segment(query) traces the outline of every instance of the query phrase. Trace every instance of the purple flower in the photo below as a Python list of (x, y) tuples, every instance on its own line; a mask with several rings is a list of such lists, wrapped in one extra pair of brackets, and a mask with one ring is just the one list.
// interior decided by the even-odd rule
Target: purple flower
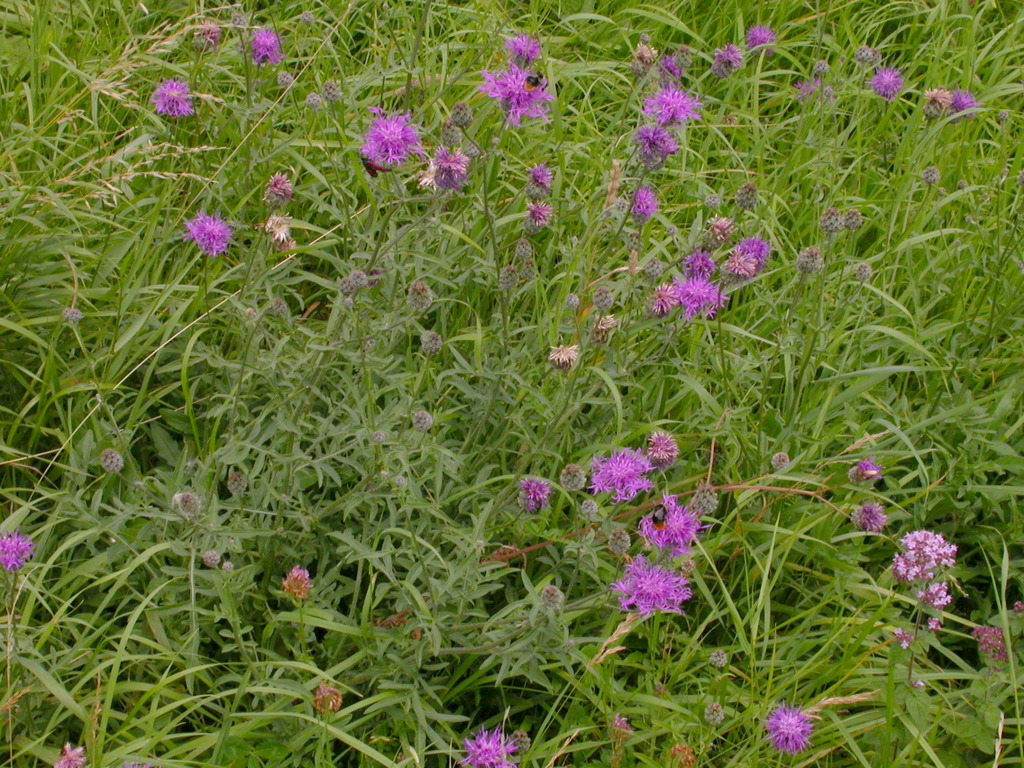
[(80, 747), (72, 748), (69, 742), (63, 747), (61, 756), (54, 765), (54, 768), (84, 768), (87, 764), (87, 760), (85, 756), (85, 747)]
[(506, 121), (510, 124), (518, 127), (524, 117), (541, 119), (547, 121), (548, 108), (546, 103), (553, 100), (554, 96), (546, 91), (546, 83), (542, 82), (538, 87), (528, 89), (527, 78), (533, 74), (511, 63), (506, 71), (496, 72), (481, 72), (485, 82), (479, 89), (488, 96), (501, 102), (506, 114)]
[(675, 439), (668, 433), (661, 431), (655, 431), (648, 438), (646, 455), (656, 469), (663, 470), (674, 464), (679, 455), (679, 449)]
[(933, 632), (937, 632), (941, 630), (942, 624), (941, 619), (934, 617), (929, 617), (926, 623), (926, 626), (928, 630)]
[(691, 120), (699, 120), (701, 104), (699, 98), (673, 84), (669, 84), (660, 90), (653, 96), (646, 98), (643, 113), (652, 118), (661, 126), (683, 125)]
[(881, 533), (889, 521), (881, 504), (874, 502), (864, 502), (860, 507), (852, 512), (850, 516), (851, 521), (860, 531), (875, 533)]
[(933, 581), (939, 569), (954, 567), (957, 550), (957, 546), (947, 542), (942, 535), (925, 530), (919, 530), (907, 534), (899, 541), (902, 552), (894, 557), (893, 566), (893, 573), (895, 580), (900, 582)]
[(635, 611), (642, 616), (647, 616), (657, 612), (682, 613), (681, 604), (692, 597), (692, 591), (686, 578), (680, 574), (648, 563), (641, 554), (626, 566), (625, 577), (611, 585), (612, 591), (618, 592), (621, 611)]
[(614, 454), (607, 458), (595, 457), (591, 465), (591, 491), (595, 494), (604, 492), (611, 493), (616, 504), (631, 500), (640, 492), (653, 489), (653, 484), (645, 475), (655, 469), (649, 459), (636, 449), (627, 449)]
[(702, 527), (696, 513), (689, 507), (680, 505), (675, 495), (664, 494), (661, 505), (665, 512), (664, 525), (660, 529), (654, 525), (652, 514), (642, 518), (639, 525), (639, 532), (655, 546), (663, 550), (668, 550), (672, 557), (681, 557), (689, 555)]
[(528, 477), (521, 480), (518, 500), (521, 508), (528, 512), (536, 512), (549, 506), (549, 497), (552, 491), (548, 484), (544, 480), (534, 477)]
[(972, 636), (977, 640), (979, 651), (995, 661), (1004, 662), (1008, 662), (1008, 656), (1002, 631), (999, 627), (979, 626), (972, 631)]
[(659, 168), (667, 159), (671, 155), (678, 151), (678, 143), (668, 130), (660, 126), (654, 125), (644, 125), (637, 130), (634, 136), (634, 141), (641, 162), (649, 168)]
[(548, 226), (552, 220), (553, 207), (547, 204), (540, 202), (534, 202), (527, 205), (527, 223), (536, 230), (542, 229)]
[(943, 609), (952, 603), (952, 597), (948, 591), (948, 585), (944, 582), (935, 582), (927, 585), (924, 589), (918, 591), (915, 596), (919, 602), (925, 605), (939, 610)]
[(669, 284), (656, 287), (648, 304), (648, 310), (651, 315), (655, 317), (663, 318), (669, 315), (673, 309), (678, 305), (675, 292), (675, 287)]
[(657, 194), (655, 190), (649, 187), (640, 187), (634, 192), (631, 212), (636, 222), (641, 224), (649, 220), (658, 211), (658, 203)]
[(862, 485), (871, 485), (882, 476), (883, 468), (875, 462), (870, 457), (859, 462), (850, 469), (848, 473), (848, 478), (852, 483)]
[(716, 49), (714, 53), (714, 59), (710, 70), (714, 75), (720, 79), (725, 79), (742, 66), (743, 56), (742, 50), (736, 45), (729, 44), (720, 49)]
[(434, 173), (434, 183), (437, 188), (446, 190), (459, 191), (467, 178), (468, 165), (470, 161), (469, 157), (459, 150), (451, 151), (442, 146), (438, 148), (436, 155), (432, 162)]
[(759, 237), (742, 239), (734, 248), (732, 253), (723, 268), (727, 272), (734, 277), (744, 279), (751, 279), (760, 273), (772, 252), (771, 244)]
[(516, 764), (510, 757), (518, 748), (515, 742), (504, 735), (498, 727), (491, 731), (482, 729), (470, 738), (466, 739), (463, 745), (466, 757), (459, 761), (459, 765), (468, 766), (472, 768), (512, 768)]
[(221, 255), (226, 251), (231, 239), (232, 229), (227, 223), (220, 219), (201, 212), (193, 219), (185, 223), (186, 231), (185, 239), (194, 241), (204, 255), (212, 257)]
[[(968, 91), (964, 90), (953, 90), (950, 106), (951, 112), (955, 114), (967, 110), (977, 108), (981, 106), (980, 102)], [(974, 113), (967, 115), (962, 115), (960, 119), (974, 118)]]
[(883, 68), (877, 70), (870, 82), (870, 86), (875, 93), (887, 101), (893, 102), (903, 87), (904, 81), (899, 71), (892, 68)]
[(526, 34), (520, 34), (506, 40), (505, 44), (505, 48), (508, 53), (518, 65), (523, 66), (529, 65), (539, 57), (541, 52), (540, 42)]
[(914, 639), (912, 635), (902, 628), (894, 629), (894, 637), (902, 648), (907, 651), (913, 643)]
[(254, 63), (258, 65), (269, 64), (278, 64), (284, 59), (279, 36), (270, 29), (261, 28), (254, 33), (251, 42), (251, 52)]
[(34, 554), (34, 543), (30, 538), (18, 532), (0, 535), (0, 564), (9, 574), (19, 571)]
[(822, 81), (818, 78), (798, 82), (795, 87), (797, 91), (797, 101), (804, 102), (812, 98), (822, 85)]
[(775, 750), (788, 754), (795, 755), (807, 749), (810, 745), (810, 739), (813, 729), (813, 723), (809, 715), (798, 708), (781, 705), (774, 709), (765, 722), (767, 738)]
[[(748, 51), (753, 50), (760, 47), (773, 45), (777, 39), (775, 32), (770, 28), (766, 26), (754, 26), (749, 29), (746, 36), (746, 42)], [(767, 55), (772, 55), (773, 51), (769, 48), (763, 52)]]
[(529, 184), (535, 187), (546, 194), (550, 194), (553, 183), (553, 173), (545, 164), (538, 164), (528, 169)]
[(182, 117), (194, 115), (192, 101), (193, 97), (188, 84), (182, 80), (166, 79), (159, 85), (150, 101), (154, 104), (157, 113), (171, 117)]
[(671, 54), (665, 54), (659, 61), (659, 66), (662, 72), (666, 75), (677, 80), (682, 78), (683, 72), (675, 55)]
[(408, 112), (389, 116), (381, 113), (374, 120), (364, 138), (364, 143), (360, 151), (362, 155), (372, 162), (385, 168), (392, 168), (402, 164), (412, 155), (422, 155), (423, 151), (417, 131), (410, 123), (412, 118)]
[(682, 307), (685, 317), (689, 322), (699, 315), (711, 320), (728, 299), (719, 286), (702, 277), (694, 277), (688, 279), (678, 278), (674, 281), (673, 286), (677, 303)]
[(707, 279), (714, 273), (716, 266), (709, 252), (701, 249), (696, 249), (683, 261), (685, 278), (702, 278)]

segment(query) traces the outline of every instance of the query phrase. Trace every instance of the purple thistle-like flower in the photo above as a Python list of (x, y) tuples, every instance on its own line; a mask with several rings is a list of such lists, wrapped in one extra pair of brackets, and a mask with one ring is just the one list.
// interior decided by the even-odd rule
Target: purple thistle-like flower
[(946, 582), (936, 582), (928, 585), (923, 589), (918, 591), (915, 596), (919, 602), (923, 604), (939, 610), (943, 609), (952, 603), (953, 598), (948, 591), (948, 586)]
[(550, 194), (553, 183), (553, 172), (544, 164), (538, 164), (528, 169), (528, 173), (529, 183), (545, 193)]
[(893, 563), (893, 575), (897, 582), (925, 582), (934, 580), (939, 569), (954, 567), (957, 550), (957, 546), (946, 541), (942, 535), (925, 530), (919, 530), (906, 534), (900, 541), (902, 553), (895, 555)]
[(729, 44), (720, 49), (714, 50), (714, 58), (710, 70), (714, 75), (720, 79), (724, 79), (728, 77), (742, 66), (743, 58), (743, 52), (737, 45)]
[(511, 63), (506, 71), (494, 72), (481, 72), (486, 84), (480, 86), (480, 90), (488, 96), (501, 102), (506, 114), (506, 121), (510, 124), (518, 127), (524, 117), (548, 120), (548, 108), (546, 103), (555, 99), (546, 89), (546, 83), (542, 82), (538, 87), (531, 89), (527, 88), (527, 78), (533, 74)]
[(652, 96), (647, 98), (642, 113), (652, 118), (661, 126), (685, 125), (690, 120), (700, 120), (700, 109), (702, 105), (698, 97), (689, 92), (684, 91), (674, 84), (669, 84)]
[(772, 252), (772, 247), (767, 241), (756, 237), (743, 239), (735, 246), (729, 258), (722, 268), (734, 277), (742, 279), (751, 279), (760, 273)]
[(463, 745), (466, 757), (459, 761), (459, 765), (468, 766), (472, 768), (511, 768), (516, 765), (511, 756), (519, 747), (513, 740), (506, 737), (498, 727), (491, 731), (483, 728), (471, 737), (465, 740)]
[(193, 219), (185, 223), (186, 232), (185, 239), (194, 241), (204, 255), (212, 257), (221, 255), (226, 251), (231, 239), (232, 229), (225, 221), (201, 212)]
[(716, 265), (709, 252), (701, 249), (695, 249), (683, 262), (685, 277), (689, 279), (696, 278), (701, 278), (705, 279), (710, 278), (716, 269)]
[(798, 82), (795, 86), (797, 93), (797, 100), (800, 102), (805, 102), (814, 96), (822, 85), (822, 81), (818, 77), (811, 80), (806, 80)]
[(459, 191), (466, 180), (470, 158), (459, 150), (451, 151), (442, 146), (438, 148), (435, 158), (432, 161), (434, 173), (434, 184), (440, 189)]
[[(953, 90), (950, 106), (950, 111), (955, 114), (971, 109), (977, 108), (981, 106), (980, 102), (968, 91), (964, 90)], [(972, 114), (960, 116), (960, 119), (972, 118), (976, 115)]]
[(549, 506), (549, 497), (552, 491), (547, 482), (535, 477), (528, 477), (521, 480), (518, 500), (522, 510), (529, 512), (536, 512)]
[(85, 768), (87, 761), (84, 747), (78, 747), (72, 748), (71, 743), (66, 743), (62, 750), (61, 757), (54, 763), (54, 768)]
[(798, 708), (781, 705), (774, 709), (765, 722), (765, 729), (767, 733), (767, 738), (775, 750), (784, 753), (794, 755), (806, 750), (810, 745), (810, 738), (814, 727), (811, 717)]
[(663, 318), (669, 315), (674, 308), (678, 305), (674, 286), (669, 284), (659, 286), (655, 289), (648, 303), (648, 310), (651, 315), (655, 317)]
[(508, 53), (518, 65), (523, 66), (529, 65), (539, 57), (541, 53), (541, 44), (534, 38), (525, 34), (520, 34), (506, 40), (505, 44), (505, 48)]
[(864, 502), (860, 507), (852, 512), (850, 516), (851, 521), (860, 531), (875, 533), (881, 533), (889, 521), (881, 504), (874, 502)]
[(402, 164), (412, 155), (422, 155), (423, 151), (418, 133), (411, 124), (412, 116), (408, 112), (388, 116), (381, 113), (374, 120), (364, 138), (364, 143), (360, 151), (362, 155), (374, 163), (385, 168), (392, 168)]
[(267, 184), (263, 198), (264, 202), (272, 207), (277, 208), (282, 207), (293, 200), (293, 188), (291, 182), (286, 174), (282, 173), (276, 173), (270, 179)]
[(883, 468), (875, 462), (870, 457), (859, 462), (850, 469), (848, 473), (848, 478), (852, 483), (862, 485), (871, 485), (882, 476)]
[(34, 554), (34, 542), (28, 537), (16, 531), (11, 533), (0, 535), (0, 565), (9, 573), (14, 573), (20, 570)]
[(661, 504), (666, 514), (664, 527), (659, 530), (655, 526), (650, 515), (643, 517), (639, 524), (639, 532), (656, 547), (663, 550), (668, 550), (672, 557), (681, 557), (689, 555), (702, 527), (696, 513), (689, 507), (680, 505), (675, 495), (664, 494)]
[(671, 54), (666, 54), (659, 59), (659, 66), (662, 72), (666, 75), (677, 80), (682, 78), (683, 72), (675, 55)]
[(645, 475), (655, 469), (649, 459), (636, 449), (628, 449), (612, 454), (609, 458), (595, 457), (591, 465), (591, 491), (595, 494), (605, 492), (613, 494), (613, 499), (616, 504), (631, 500), (640, 492), (653, 489), (653, 484)]
[(553, 206), (540, 202), (532, 202), (527, 205), (527, 222), (534, 228), (538, 230), (546, 227), (552, 222)]
[(649, 220), (658, 210), (658, 201), (656, 191), (650, 187), (640, 187), (634, 192), (631, 212), (634, 219), (637, 223), (643, 223)]
[(262, 28), (253, 33), (250, 46), (253, 60), (256, 65), (279, 64), (284, 58), (279, 36), (271, 30)]
[(157, 87), (151, 100), (157, 113), (171, 117), (182, 117), (194, 115), (194, 109), (192, 103), (193, 98), (189, 86), (185, 81), (173, 79), (166, 79)]
[(875, 94), (890, 102), (895, 100), (902, 88), (904, 83), (903, 77), (899, 71), (893, 68), (883, 68), (877, 70), (874, 76), (870, 81), (869, 84)]
[(641, 554), (628, 565), (624, 577), (611, 585), (612, 591), (619, 593), (619, 602), (622, 611), (635, 611), (644, 617), (657, 612), (682, 613), (681, 604), (692, 597), (692, 591), (686, 578), (680, 574), (648, 563)]
[(649, 168), (658, 168), (666, 161), (668, 157), (678, 151), (678, 142), (667, 129), (657, 125), (645, 125), (638, 128), (634, 136), (634, 141), (641, 162)]
[(1008, 656), (1002, 631), (999, 627), (979, 626), (972, 631), (972, 636), (977, 640), (979, 651), (994, 661), (1007, 662)]
[[(746, 42), (748, 51), (767, 46), (773, 45), (777, 39), (775, 32), (770, 28), (766, 26), (754, 26), (749, 29), (746, 36)], [(763, 52), (767, 55), (772, 55), (773, 51), (769, 48)]]
[(655, 431), (648, 438), (646, 454), (655, 469), (664, 470), (674, 464), (679, 455), (679, 449), (676, 440), (668, 433), (661, 431)]
[(673, 286), (677, 303), (681, 306), (686, 319), (691, 321), (700, 314), (707, 319), (712, 319), (716, 314), (718, 309), (722, 308), (729, 297), (722, 292), (721, 287), (709, 281), (705, 278), (694, 277), (689, 279), (678, 278), (674, 281)]

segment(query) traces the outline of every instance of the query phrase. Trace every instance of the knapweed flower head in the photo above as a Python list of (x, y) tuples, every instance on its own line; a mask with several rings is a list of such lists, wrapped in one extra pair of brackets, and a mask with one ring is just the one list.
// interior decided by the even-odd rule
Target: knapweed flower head
[(204, 255), (211, 257), (219, 256), (226, 252), (231, 239), (232, 227), (219, 218), (200, 212), (195, 218), (185, 223), (186, 232), (184, 239), (194, 241)]
[(655, 468), (650, 460), (638, 449), (625, 449), (606, 458), (596, 457), (591, 461), (591, 493), (611, 493), (616, 504), (633, 499), (638, 493), (653, 489), (653, 483), (645, 476)]
[(539, 41), (528, 35), (524, 34), (520, 34), (506, 40), (505, 45), (506, 51), (516, 64), (523, 66), (529, 65), (539, 58), (541, 53), (541, 46)]
[(848, 478), (851, 483), (862, 485), (871, 485), (881, 477), (884, 469), (870, 457), (855, 464), (848, 472)]
[(682, 604), (692, 597), (692, 591), (686, 578), (677, 572), (649, 564), (642, 555), (635, 558), (626, 568), (625, 577), (611, 585), (611, 589), (619, 594), (618, 598), (621, 610), (638, 612), (641, 616), (647, 616), (657, 612), (674, 613), (682, 613)]
[(120, 453), (113, 449), (107, 449), (103, 450), (100, 457), (100, 464), (102, 469), (109, 474), (118, 474), (124, 467), (124, 458)]
[(667, 317), (678, 304), (675, 289), (672, 284), (667, 284), (656, 287), (651, 296), (648, 302), (647, 309), (649, 314), (654, 317), (662, 318)]
[(320, 683), (317, 688), (314, 695), (314, 708), (317, 713), (322, 714), (339, 711), (343, 703), (343, 698), (342, 694), (339, 690), (324, 683)]
[(861, 506), (853, 511), (850, 516), (851, 522), (861, 531), (873, 533), (881, 533), (889, 521), (882, 505), (876, 502), (864, 502)]
[(715, 247), (724, 245), (730, 241), (734, 232), (734, 223), (730, 218), (720, 216), (711, 218), (707, 223), (706, 228), (705, 239), (708, 247)]
[(34, 554), (34, 544), (32, 540), (19, 532), (0, 534), (0, 565), (9, 573), (14, 573), (20, 570)]
[(979, 626), (972, 631), (972, 635), (977, 641), (979, 651), (993, 661), (1004, 663), (1008, 661), (1008, 655), (1002, 631), (999, 627)]
[(61, 757), (54, 763), (54, 768), (85, 768), (87, 761), (84, 747), (77, 747), (73, 748), (70, 743), (66, 743), (62, 750)]
[(673, 84), (669, 84), (650, 97), (645, 100), (643, 113), (654, 120), (659, 126), (670, 126), (683, 125), (692, 120), (700, 120), (700, 109), (702, 105), (698, 97), (691, 93), (683, 90)]
[(527, 215), (524, 226), (527, 231), (536, 232), (548, 226), (552, 222), (553, 206), (540, 202), (532, 202), (527, 205)]
[(470, 768), (512, 768), (516, 764), (512, 756), (518, 748), (515, 742), (504, 735), (498, 727), (493, 730), (482, 729), (471, 737), (465, 740), (463, 747), (466, 754), (465, 758), (459, 761), (459, 765), (466, 766)]
[(746, 238), (735, 246), (722, 268), (727, 275), (734, 280), (748, 280), (754, 278), (761, 272), (772, 252), (772, 247), (768, 242), (760, 238)]
[(860, 46), (855, 52), (853, 57), (855, 62), (863, 66), (877, 66), (881, 61), (881, 53), (877, 50), (868, 46)]
[(684, 274), (686, 278), (702, 278), (706, 279), (710, 278), (716, 269), (716, 265), (711, 255), (708, 251), (701, 249), (696, 249), (684, 259), (683, 264)]
[(170, 117), (182, 117), (194, 115), (194, 110), (192, 102), (193, 97), (190, 91), (189, 85), (185, 81), (173, 79), (166, 79), (157, 87), (151, 100), (157, 113)]
[[(964, 90), (956, 90), (951, 93), (950, 111), (955, 115), (966, 110), (975, 109), (981, 106), (980, 102), (968, 91)], [(972, 113), (967, 115), (959, 115), (958, 119), (972, 118), (976, 115)]]
[(955, 565), (957, 546), (946, 541), (942, 535), (925, 530), (919, 530), (906, 534), (900, 541), (901, 553), (896, 555), (893, 562), (893, 575), (897, 582), (925, 582), (934, 580), (941, 569), (950, 568)]
[(714, 50), (714, 57), (712, 65), (710, 69), (711, 73), (720, 79), (724, 79), (728, 77), (742, 66), (743, 58), (743, 52), (737, 45), (729, 44), (722, 48)]
[(643, 223), (649, 220), (658, 210), (658, 200), (656, 191), (653, 188), (644, 186), (637, 189), (634, 193), (631, 208), (631, 212), (634, 219), (637, 223)]
[(459, 191), (466, 180), (470, 158), (459, 150), (450, 151), (443, 146), (438, 148), (436, 155), (431, 161), (434, 185), (439, 189), (453, 191)]
[(263, 201), (272, 208), (279, 208), (284, 206), (293, 199), (293, 187), (287, 175), (283, 173), (276, 173), (270, 179), (267, 184), (263, 197)]
[(212, 22), (206, 22), (194, 31), (193, 40), (193, 45), (197, 50), (208, 51), (216, 50), (220, 43), (221, 37), (221, 30), (219, 26)]
[(539, 478), (533, 477), (526, 477), (520, 483), (520, 489), (518, 499), (520, 507), (527, 512), (536, 512), (549, 506), (549, 498), (552, 491), (547, 482)]
[(424, 155), (417, 129), (411, 124), (412, 116), (408, 113), (386, 115), (378, 109), (372, 109), (376, 116), (364, 138), (364, 143), (360, 150), (361, 154), (372, 162), (385, 168), (393, 168), (402, 164), (412, 155)]
[(702, 527), (696, 513), (689, 507), (680, 505), (676, 496), (665, 494), (662, 499), (661, 506), (664, 512), (663, 524), (655, 524), (653, 514), (642, 517), (638, 528), (640, 533), (657, 548), (668, 552), (673, 557), (683, 557), (689, 555)]
[(747, 50), (750, 51), (763, 48), (766, 55), (774, 54), (770, 47), (776, 42), (777, 38), (776, 34), (770, 27), (764, 26), (754, 26), (747, 31), (746, 40)]
[(718, 310), (723, 307), (729, 297), (723, 293), (721, 287), (704, 278), (698, 277), (691, 278), (676, 278), (673, 283), (673, 287), (676, 300), (687, 320), (691, 321), (699, 316), (709, 319), (714, 318)]
[(253, 34), (250, 45), (253, 62), (257, 65), (276, 64), (280, 63), (284, 58), (279, 36), (270, 29), (260, 28)]
[(892, 68), (882, 68), (877, 70), (875, 74), (869, 82), (869, 84), (874, 93), (887, 101), (894, 101), (902, 89), (904, 82), (903, 78), (899, 70)]
[(678, 152), (678, 143), (667, 128), (657, 125), (645, 125), (638, 128), (634, 136), (634, 141), (640, 161), (648, 168), (654, 170), (663, 166), (668, 157)]
[(656, 469), (663, 470), (674, 464), (679, 455), (678, 445), (674, 437), (667, 433), (659, 430), (654, 432), (648, 437), (646, 455)]
[(289, 573), (282, 582), (282, 587), (286, 593), (298, 600), (304, 600), (308, 599), (312, 585), (308, 570), (299, 566), (295, 566)]
[(814, 727), (811, 717), (798, 708), (781, 705), (776, 707), (765, 721), (765, 728), (768, 740), (774, 749), (779, 752), (794, 755), (806, 750), (810, 745), (810, 739)]
[(562, 371), (567, 371), (574, 365), (579, 356), (579, 345), (565, 345), (552, 347), (548, 360), (552, 367)]
[(926, 100), (923, 110), (926, 119), (931, 120), (936, 120), (948, 113), (952, 105), (953, 95), (949, 90), (942, 88), (927, 90), (924, 95)]
[(543, 606), (548, 610), (553, 612), (557, 612), (561, 610), (564, 604), (565, 598), (564, 593), (556, 586), (550, 584), (541, 589), (540, 596), (540, 600)]
[(797, 92), (796, 98), (800, 102), (805, 102), (812, 98), (822, 86), (822, 80), (818, 78), (801, 81), (794, 86)]
[(527, 170), (528, 184), (526, 188), (526, 196), (532, 199), (540, 199), (551, 194), (554, 177), (552, 172), (545, 164), (541, 163), (531, 167)]
[(554, 100), (554, 96), (546, 90), (546, 82), (542, 81), (537, 87), (529, 88), (526, 80), (534, 75), (510, 62), (507, 70), (496, 72), (481, 72), (485, 82), (480, 88), (483, 93), (500, 102), (505, 112), (506, 121), (511, 125), (518, 127), (524, 117), (548, 120), (548, 108), (547, 103)]

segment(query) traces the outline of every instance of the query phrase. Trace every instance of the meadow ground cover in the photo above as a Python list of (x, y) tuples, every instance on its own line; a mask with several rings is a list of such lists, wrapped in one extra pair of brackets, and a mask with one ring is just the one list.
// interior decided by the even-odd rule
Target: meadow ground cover
[(285, 2), (232, 5), (12, 1), (0, 9), (0, 251), (4, 307), (0, 319), (2, 758), (6, 766), (470, 766), (647, 765), (1012, 766), (1024, 760), (1022, 535), (1024, 254), (1021, 249), (1024, 10), (999, 0), (624, 2)]

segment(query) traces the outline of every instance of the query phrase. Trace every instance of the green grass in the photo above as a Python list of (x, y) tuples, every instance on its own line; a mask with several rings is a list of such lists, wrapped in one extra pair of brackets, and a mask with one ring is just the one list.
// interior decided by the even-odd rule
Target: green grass
[[(2, 759), (9, 767), (53, 764), (63, 743), (86, 746), (90, 766), (447, 766), (462, 758), (461, 742), (482, 726), (529, 734), (521, 765), (685, 765), (676, 746), (693, 748), (699, 765), (1013, 766), (1024, 760), (1024, 711), (1018, 698), (1024, 448), (1021, 84), (1024, 18), (1016, 4), (993, 1), (620, 3), (605, 0), (253, 4), (243, 10), (283, 34), (286, 62), (262, 71), (239, 53), (232, 8), (198, 4), (13, 2), (0, 11), (0, 471), (6, 531), (33, 537), (37, 556), (3, 583)], [(635, 526), (665, 490), (688, 500), (706, 479), (720, 500), (688, 565), (694, 593), (684, 616), (658, 615), (636, 624), (603, 662), (590, 664), (624, 617), (608, 588), (624, 565), (607, 545), (613, 530), (630, 531), (632, 557), (644, 551)], [(734, 217), (739, 237), (769, 238), (776, 256), (713, 320), (652, 319), (646, 309), (654, 285), (673, 278), (715, 214)], [(456, 101), (475, 111), (464, 145), (480, 148), (463, 193), (442, 196), (416, 185), (417, 162), (371, 179), (358, 160), (372, 107), (412, 112), (429, 154)], [(634, 83), (629, 63), (643, 33), (660, 52), (690, 46), (694, 61), (683, 83), (705, 103), (664, 169), (645, 175), (632, 159), (632, 136), (655, 79)], [(682, 458), (631, 504), (601, 503), (596, 522), (579, 509), (589, 494), (558, 487), (562, 467), (644, 444), (655, 428), (676, 436)], [(900, 536), (926, 527), (960, 546), (942, 630), (901, 651), (892, 630), (914, 627), (915, 598), (888, 570)], [(499, 107), (479, 93), (480, 71), (503, 67), (502, 38), (521, 30), (540, 37), (552, 119), (506, 128)], [(872, 697), (822, 708), (808, 752), (779, 759), (765, 741), (762, 721), (779, 701), (803, 707), (866, 694)], [(513, 254), (522, 235), (526, 168), (541, 161), (555, 170), (553, 226), (530, 237), (536, 276)], [(780, 34), (774, 57), (753, 56), (727, 81), (708, 74), (712, 53), (761, 22)], [(277, 171), (293, 179), (292, 250), (277, 252), (263, 231), (265, 182)], [(204, 209), (236, 227), (227, 255), (211, 260), (182, 238), (185, 222)], [(853, 52), (870, 44), (907, 79), (894, 104), (872, 95)], [(925, 90), (969, 88), (983, 106), (970, 120), (924, 120)], [(622, 200), (643, 182), (659, 190), (661, 211), (642, 229), (606, 203), (618, 173)], [(187, 79), (198, 96), (196, 117), (166, 120), (148, 100), (167, 77)], [(868, 497), (884, 503), (891, 521), (883, 537), (860, 534), (846, 516)], [(529, 515), (516, 506), (519, 480), (530, 474), (553, 482), (552, 507)], [(604, 345), (591, 340), (596, 287), (611, 289), (618, 326)], [(836, 100), (796, 101), (794, 86), (825, 58)], [(1004, 627), (1011, 661), (993, 665), (969, 635), (978, 624)], [(829, 239), (818, 226), (824, 209), (860, 210), (865, 226)], [(850, 464), (871, 455), (886, 468), (884, 482), (867, 490), (846, 481)], [(296, 564), (311, 569), (313, 594), (300, 606), (280, 583)], [(194, 51), (192, 32), (205, 19), (224, 26), (217, 52)], [(566, 374), (547, 365), (551, 346), (580, 343), (580, 361)], [(343, 692), (341, 712), (317, 715), (312, 696), (321, 682)], [(376, 285), (347, 298), (338, 282), (355, 270), (379, 270)], [(821, 248), (825, 270), (802, 278), (794, 261), (806, 246)], [(200, 516), (185, 520), (171, 498), (188, 487), (204, 499)], [(414, 280), (431, 287), (435, 303), (419, 314), (405, 300)], [(304, 100), (333, 80), (342, 101), (313, 112)], [(760, 192), (754, 211), (738, 211), (732, 197), (750, 180)], [(125, 469), (110, 476), (98, 464), (108, 447), (124, 455)], [(633, 731), (618, 747), (608, 725), (620, 713)], [(429, 433), (413, 431), (410, 414), (424, 408), (435, 420)], [(565, 593), (560, 612), (541, 605), (545, 585)], [(426, 329), (445, 339), (436, 357), (420, 350)], [(230, 573), (202, 565), (208, 549), (233, 562)], [(511, 292), (498, 289), (509, 264), (521, 271)], [(236, 470), (249, 487), (236, 497), (225, 486)], [(721, 726), (704, 720), (709, 703), (725, 708)], [(783, 450), (791, 465), (773, 473), (769, 457)], [(85, 315), (77, 326), (61, 319), (71, 305)], [(713, 650), (729, 655), (723, 670), (707, 663)], [(654, 282), (645, 271), (656, 258), (666, 272)], [(927, 166), (939, 168), (939, 185), (921, 180)], [(853, 278), (860, 262), (873, 268), (868, 282)], [(289, 90), (276, 84), (281, 69), (296, 77)]]

